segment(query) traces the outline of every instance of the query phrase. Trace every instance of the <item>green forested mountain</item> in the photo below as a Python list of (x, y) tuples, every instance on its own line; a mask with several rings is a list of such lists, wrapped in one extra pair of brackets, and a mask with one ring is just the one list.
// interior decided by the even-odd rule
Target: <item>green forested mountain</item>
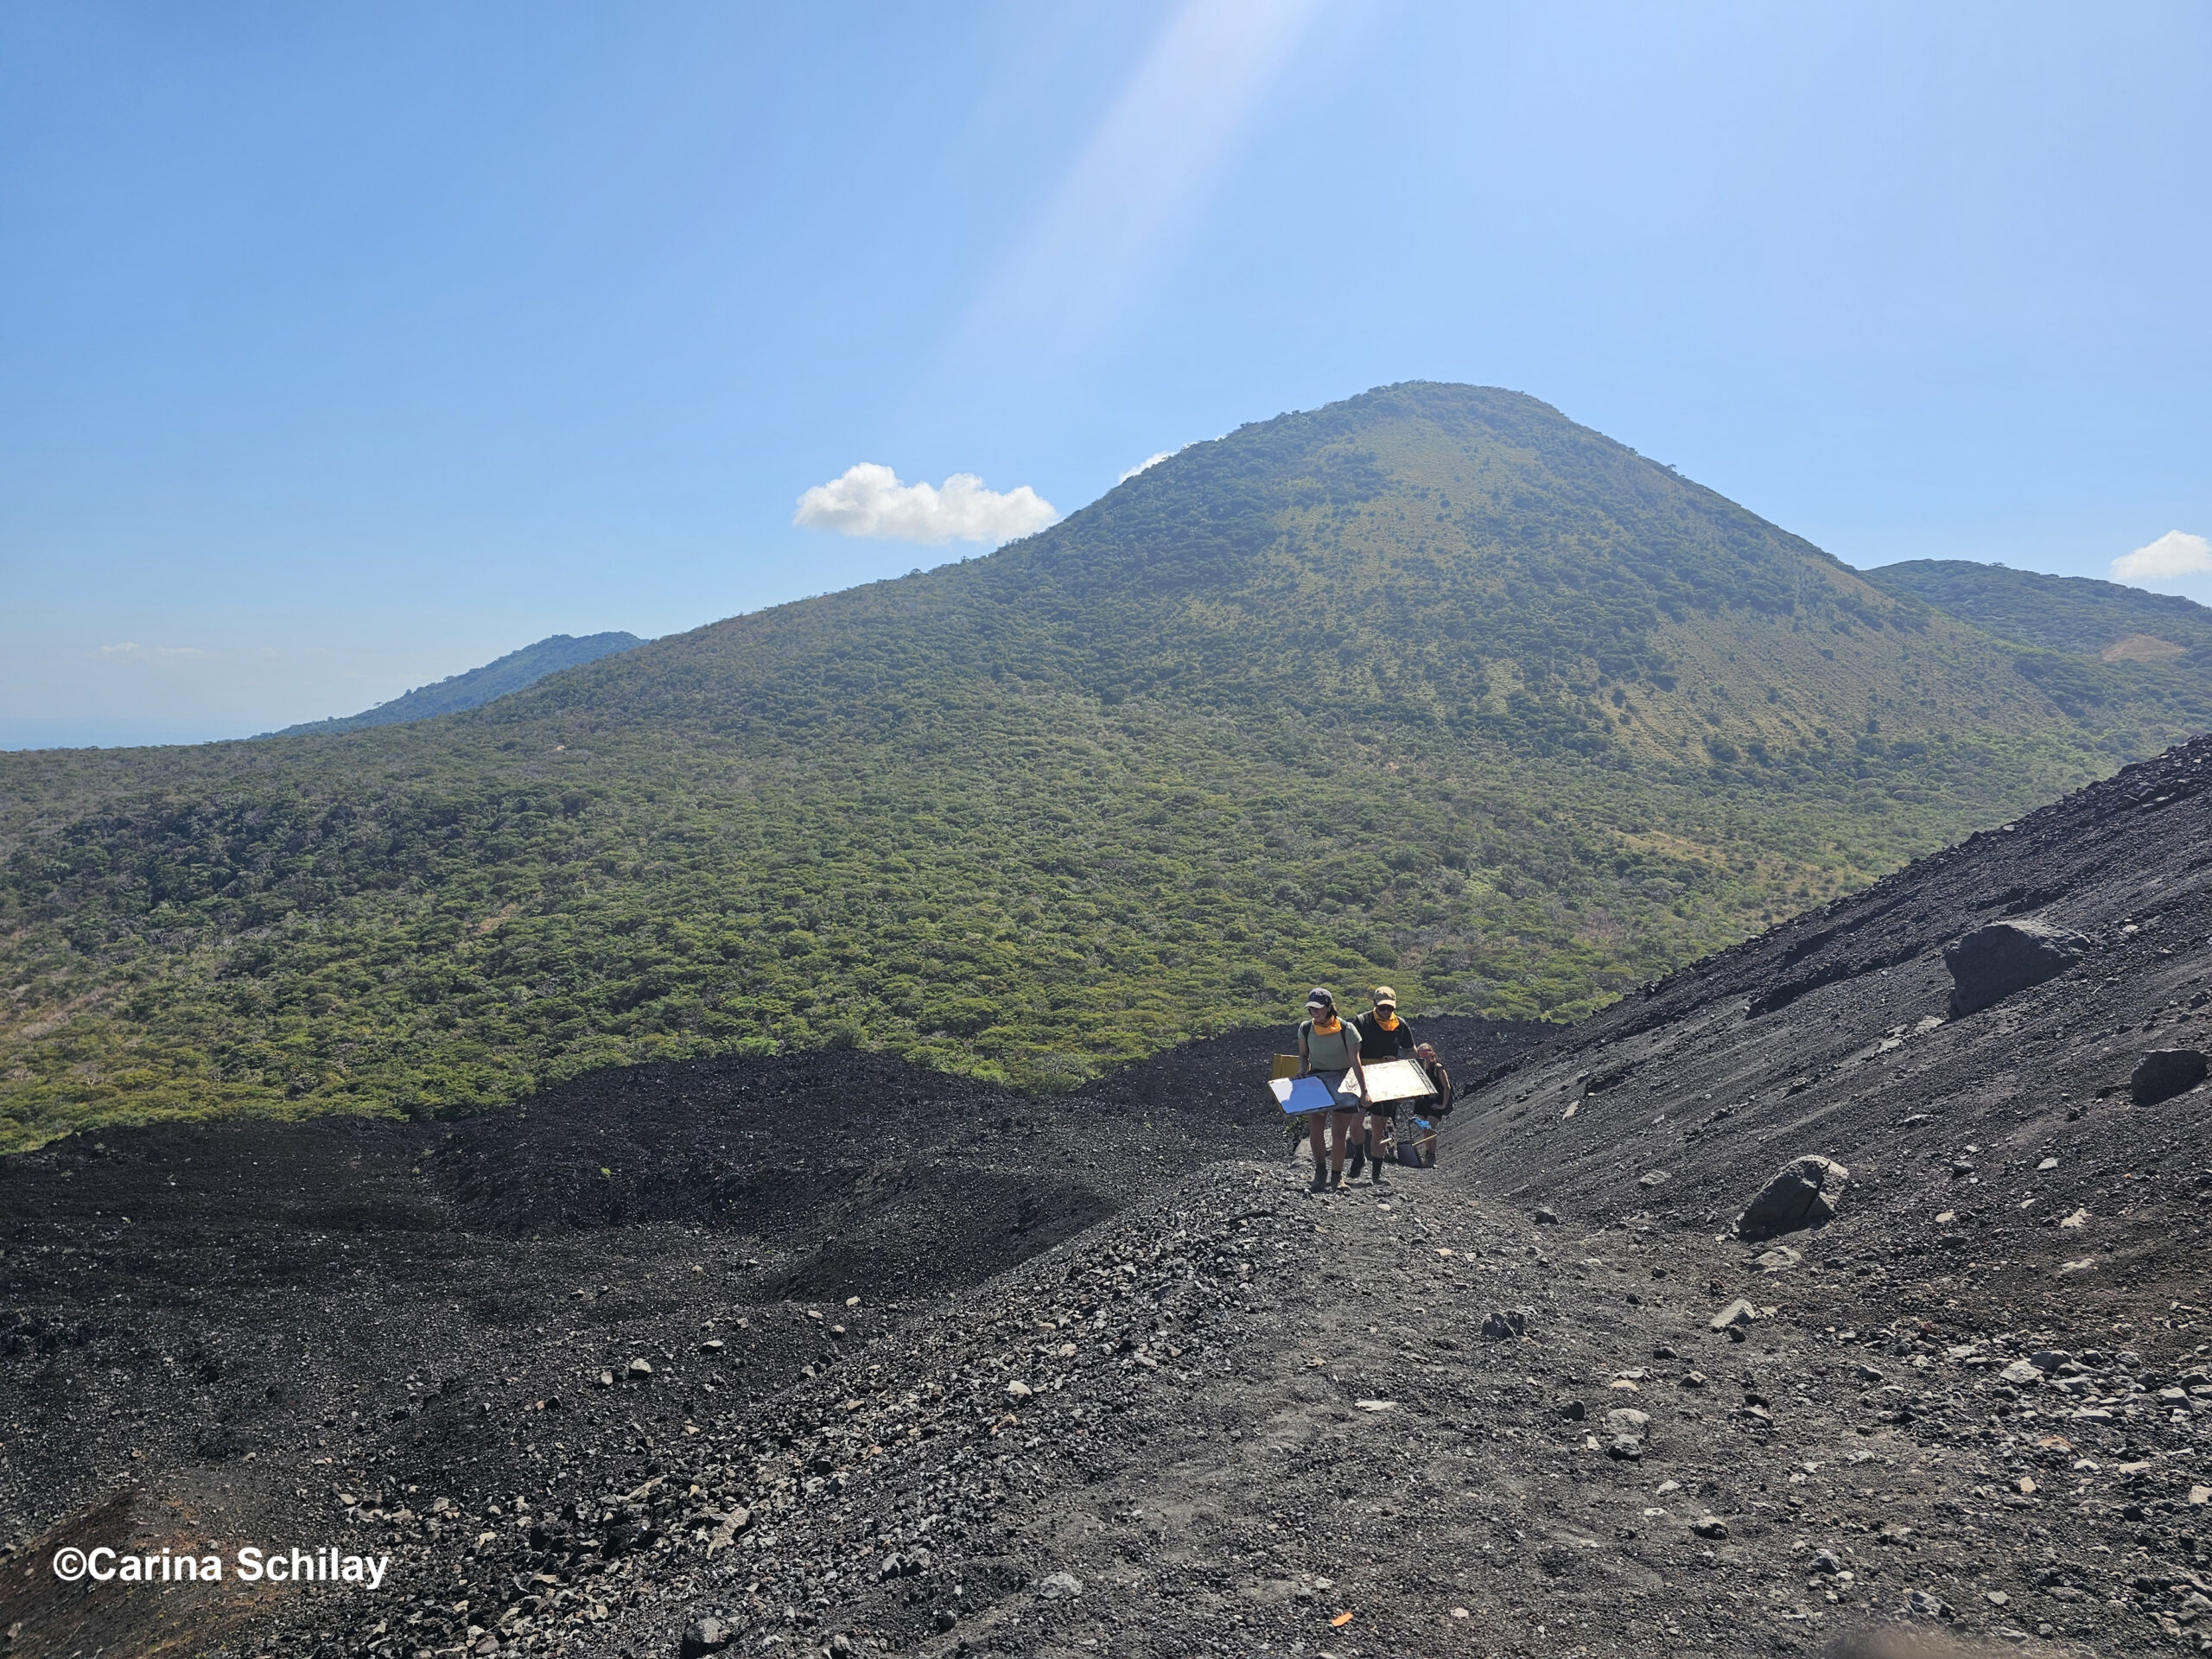
[[(869, 1044), (1043, 1087), (1228, 1023), (1287, 1020), (1307, 984), (1394, 982), (1409, 1006), (1559, 1017), (2177, 738), (2198, 721), (2207, 677), (2196, 660), (2087, 664), (1879, 588), (1814, 547), (1525, 396), (1415, 383), (1249, 426), (1149, 468), (1051, 530), (985, 557), (715, 624), (563, 672), (478, 709), (407, 725), (186, 749), (0, 755), (1, 1135), (19, 1146), (70, 1125), (171, 1111), (468, 1109), (588, 1067), (645, 1058)], [(2095, 697), (2051, 677), (2050, 661), (2096, 673)]]
[(478, 668), (410, 691), (359, 714), (296, 725), (267, 735), (287, 736), (351, 730), (370, 726), (405, 722), (475, 708), (523, 689), (554, 672), (633, 648), (645, 642), (627, 632), (609, 632), (581, 638), (558, 633), (511, 652)]
[(1902, 563), (1864, 572), (1866, 581), (1891, 594), (1926, 602), (1997, 635), (2042, 649), (2114, 663), (2168, 661), (2189, 653), (2188, 671), (2201, 671), (2212, 648), (2212, 610), (2183, 597), (2162, 594), (2093, 578), (2058, 576), (1971, 562), (1922, 560)]

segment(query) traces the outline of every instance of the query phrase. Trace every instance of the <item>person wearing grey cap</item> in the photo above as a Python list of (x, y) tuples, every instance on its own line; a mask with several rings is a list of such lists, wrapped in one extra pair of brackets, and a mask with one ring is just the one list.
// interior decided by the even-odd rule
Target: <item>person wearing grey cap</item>
[[(1357, 1029), (1338, 1013), (1331, 991), (1316, 987), (1306, 1000), (1307, 1018), (1300, 1027), (1297, 1040), (1301, 1077), (1319, 1076), (1342, 1104), (1332, 1110), (1309, 1113), (1309, 1145), (1315, 1166), (1313, 1191), (1343, 1188), (1347, 1144), (1359, 1122), (1359, 1104), (1366, 1091)], [(1325, 1130), (1325, 1117), (1333, 1135)]]

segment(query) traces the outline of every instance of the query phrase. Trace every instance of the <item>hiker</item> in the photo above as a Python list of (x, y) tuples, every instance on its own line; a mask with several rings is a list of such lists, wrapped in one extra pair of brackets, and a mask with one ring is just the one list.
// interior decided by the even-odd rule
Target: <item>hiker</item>
[[(1340, 1101), (1345, 1099), (1347, 1077), (1356, 1085), (1353, 1103), (1309, 1114), (1309, 1145), (1316, 1167), (1312, 1189), (1317, 1192), (1344, 1187), (1346, 1147), (1359, 1122), (1357, 1099), (1364, 1096), (1366, 1088), (1357, 1027), (1339, 1015), (1330, 990), (1316, 987), (1306, 1000), (1307, 1020), (1300, 1025), (1298, 1034), (1299, 1076), (1319, 1076)], [(1332, 1147), (1328, 1131), (1333, 1130)]]
[[(1380, 1063), (1408, 1057), (1415, 1050), (1415, 1041), (1409, 1024), (1396, 1018), (1396, 992), (1388, 986), (1377, 986), (1372, 994), (1373, 1010), (1355, 1021), (1362, 1061)], [(1386, 1164), (1385, 1141), (1392, 1139), (1398, 1102), (1369, 1103), (1351, 1155), (1350, 1179), (1357, 1179), (1363, 1160), (1372, 1163), (1371, 1182), (1376, 1185), (1384, 1183)]]
[(1433, 1102), (1421, 1103), (1430, 1126), (1423, 1146), (1423, 1166), (1433, 1166), (1437, 1145), (1454, 1102), (1454, 1087), (1451, 1076), (1438, 1058), (1433, 1046), (1425, 1042), (1416, 1045), (1414, 1058), (1421, 1067), (1436, 1094)]
[(1425, 1042), (1417, 1045), (1413, 1052), (1436, 1091), (1436, 1100), (1428, 1109), (1440, 1120), (1452, 1110), (1454, 1100), (1454, 1085), (1448, 1071), (1440, 1062), (1432, 1045)]

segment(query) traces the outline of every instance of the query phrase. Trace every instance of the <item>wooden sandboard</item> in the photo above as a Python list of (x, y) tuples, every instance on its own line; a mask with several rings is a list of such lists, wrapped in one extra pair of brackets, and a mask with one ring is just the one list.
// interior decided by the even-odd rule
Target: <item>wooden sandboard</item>
[(1436, 1092), (1424, 1069), (1416, 1062), (1409, 1060), (1391, 1060), (1367, 1064), (1363, 1067), (1367, 1084), (1366, 1101), (1380, 1103), (1433, 1098)]

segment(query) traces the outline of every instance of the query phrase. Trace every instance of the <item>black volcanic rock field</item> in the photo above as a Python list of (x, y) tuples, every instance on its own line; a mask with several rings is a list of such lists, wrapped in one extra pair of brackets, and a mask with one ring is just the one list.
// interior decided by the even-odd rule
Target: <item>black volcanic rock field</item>
[[(475, 1120), (169, 1127), (70, 1138), (0, 1164), (0, 1620), (12, 1654), (523, 1655), (1651, 1655), (1877, 1651), (1875, 1644), (2038, 1655), (2212, 1652), (2212, 1135), (2187, 1056), (2212, 1047), (2212, 739), (2172, 751), (1668, 977), (1566, 1030), (1428, 1022), (1471, 1096), (1456, 1115), (1438, 1168), (1314, 1196), (1259, 1084), (1289, 1027), (1190, 1045), (1070, 1096), (1022, 1096), (855, 1052), (601, 1072)], [(100, 1541), (143, 1553), (259, 1543), (390, 1555), (383, 1586), (59, 1586), (52, 1553)], [(2051, 975), (1955, 1016), (1947, 944), (2008, 921), (2058, 942)], [(1785, 1166), (1810, 1156), (1837, 1163), (1826, 1224), (1741, 1239), (1732, 1220)]]

